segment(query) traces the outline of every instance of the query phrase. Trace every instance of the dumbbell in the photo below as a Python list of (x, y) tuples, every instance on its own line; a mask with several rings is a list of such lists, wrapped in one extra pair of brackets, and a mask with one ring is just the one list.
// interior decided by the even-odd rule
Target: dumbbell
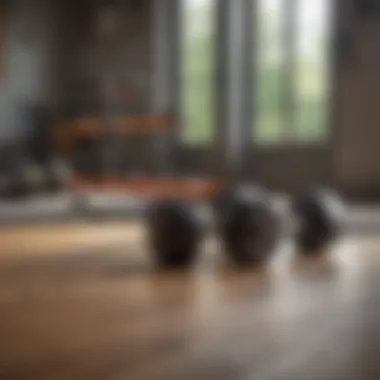
[(279, 211), (271, 196), (264, 190), (258, 188), (240, 187), (226, 190), (217, 201), (215, 205), (215, 216), (217, 231), (219, 237), (222, 243), (224, 252), (231, 261), (240, 266), (254, 265), (257, 266), (265, 264), (272, 256), (279, 241), (282, 234), (282, 219)]
[(158, 201), (148, 207), (147, 222), (147, 235), (148, 241), (154, 260), (159, 267), (164, 268), (182, 269), (189, 268), (195, 263), (199, 253), (199, 248), (202, 238), (202, 227), (198, 216), (192, 205), (182, 201), (171, 200), (169, 201)]
[(291, 205), (291, 209), (295, 223), (293, 235), (297, 247), (302, 254), (308, 255), (321, 253), (334, 243), (343, 230), (347, 215), (346, 206), (341, 198), (335, 192), (330, 189), (322, 188), (316, 188), (306, 193), (293, 199)]
[[(215, 223), (217, 232), (223, 246), (225, 254), (230, 258), (232, 262), (240, 266), (264, 265), (272, 256), (281, 238), (285, 235), (284, 218), (273, 197), (266, 191), (256, 187), (252, 188), (242, 186), (225, 190), (214, 204)], [(197, 260), (202, 234), (202, 227), (195, 209), (189, 204), (179, 201), (164, 201), (156, 203), (149, 208), (148, 219), (148, 240), (156, 262), (159, 266), (169, 268), (188, 268)], [(330, 190), (324, 189), (315, 189), (302, 196), (295, 198), (291, 203), (293, 213), (289, 216), (287, 226), (292, 225), (291, 220), (295, 221), (292, 233), (297, 246), (303, 254), (308, 255), (324, 250), (338, 237), (343, 227), (345, 215), (345, 206), (339, 196)]]

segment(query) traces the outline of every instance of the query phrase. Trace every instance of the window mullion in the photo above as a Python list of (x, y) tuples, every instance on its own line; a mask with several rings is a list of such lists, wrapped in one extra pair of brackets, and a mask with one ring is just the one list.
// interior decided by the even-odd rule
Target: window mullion
[(245, 134), (243, 130), (245, 122), (245, 91), (246, 83), (244, 75), (245, 71), (245, 53), (246, 49), (245, 42), (245, 22), (246, 2), (233, 0), (219, 0), (218, 33), (218, 106), (218, 147), (219, 157), (223, 163), (223, 171), (232, 181), (240, 176), (242, 167), (243, 152), (245, 147)]
[(295, 108), (296, 104), (296, 91), (295, 80), (297, 48), (296, 38), (297, 34), (297, 30), (298, 0), (283, 0), (283, 5), (282, 12), (284, 32), (283, 35), (283, 56), (282, 67), (283, 93), (280, 97), (282, 113), (283, 113), (284, 126), (281, 128), (282, 134), (281, 139), (285, 142), (293, 142), (296, 138)]

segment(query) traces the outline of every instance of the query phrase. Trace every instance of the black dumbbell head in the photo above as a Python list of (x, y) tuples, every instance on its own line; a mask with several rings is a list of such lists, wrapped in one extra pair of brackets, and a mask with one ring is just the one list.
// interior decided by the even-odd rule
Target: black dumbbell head
[(295, 217), (298, 222), (298, 228), (296, 234), (296, 243), (299, 249), (305, 254), (323, 252), (328, 246), (332, 244), (342, 231), (344, 225), (345, 213), (345, 206), (339, 196), (330, 189), (317, 188), (294, 200), (293, 207)]
[(239, 190), (230, 192), (223, 200), (223, 208), (219, 208), (216, 218), (220, 237), (222, 241), (227, 255), (231, 258), (233, 262), (239, 265), (261, 265), (269, 260), (279, 240), (280, 234), (280, 221), (270, 197), (265, 191), (253, 188), (251, 192), (247, 189), (243, 191)]
[(148, 210), (148, 236), (150, 248), (156, 263), (161, 267), (174, 268), (188, 268), (197, 260), (202, 234), (202, 227), (195, 209), (191, 205), (181, 201), (161, 201), (151, 205)]

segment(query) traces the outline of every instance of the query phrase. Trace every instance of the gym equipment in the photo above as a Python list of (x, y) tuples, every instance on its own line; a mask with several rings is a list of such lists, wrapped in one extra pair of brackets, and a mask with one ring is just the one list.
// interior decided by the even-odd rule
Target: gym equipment
[(44, 176), (43, 172), (39, 166), (32, 162), (25, 160), (25, 162), (21, 164), (15, 174), (14, 182), (16, 186), (20, 191), (20, 195), (23, 193), (29, 195), (38, 193), (42, 189), (44, 180)]
[[(218, 235), (229, 258), (238, 265), (261, 265), (269, 260), (281, 236), (281, 220), (268, 194), (262, 189), (240, 186), (239, 175), (240, 160), (225, 153), (225, 162), (221, 165), (224, 169), (217, 179), (190, 179), (172, 178), (175, 171), (169, 164), (175, 160), (163, 156), (169, 149), (155, 150), (161, 142), (168, 143), (174, 131), (174, 119), (169, 115), (162, 114), (144, 115), (123, 115), (111, 111), (122, 102), (122, 99), (103, 99), (107, 109), (103, 115), (75, 117), (56, 127), (55, 135), (58, 152), (71, 158), (82, 144), (90, 147), (84, 156), (98, 157), (102, 156), (96, 147), (104, 144), (116, 150), (114, 141), (125, 139), (140, 148), (141, 139), (148, 141), (148, 149), (152, 150), (152, 156), (155, 166), (153, 173), (127, 176), (119, 175), (117, 170), (102, 157), (99, 163), (90, 157), (90, 161), (99, 167), (99, 176), (88, 175), (82, 171), (73, 175), (71, 183), (72, 189), (83, 196), (88, 192), (99, 192), (126, 194), (146, 203), (148, 237), (154, 260), (162, 267), (190, 267), (197, 256), (197, 251), (202, 235), (199, 231), (199, 221), (192, 207), (202, 204), (212, 204), (214, 208), (214, 219)], [(79, 157), (79, 161), (85, 162), (85, 157)], [(151, 136), (161, 136), (152, 140)]]
[[(282, 219), (269, 194), (260, 188), (240, 185), (238, 181), (216, 180), (209, 179), (203, 180), (173, 178), (161, 176), (157, 177), (112, 177), (103, 173), (103, 178), (95, 184), (90, 178), (77, 176), (73, 178), (72, 185), (75, 191), (82, 192), (95, 189), (101, 191), (128, 194), (146, 202), (148, 210), (147, 216), (148, 236), (154, 260), (162, 267), (190, 267), (197, 256), (197, 250), (202, 236), (199, 232), (198, 222), (191, 205), (206, 203), (213, 205), (216, 229), (227, 256), (237, 265), (263, 265), (270, 259), (283, 233)], [(316, 189), (305, 196), (295, 199), (293, 203), (294, 216), (298, 226), (294, 235), (297, 245), (303, 253), (308, 255), (329, 245), (339, 233), (340, 217), (336, 212), (337, 196), (326, 190)], [(128, 136), (167, 132), (171, 131), (170, 125), (165, 125), (169, 118), (151, 116), (147, 117), (137, 116), (118, 120), (113, 133)], [(67, 143), (68, 151), (77, 144), (77, 139), (99, 139), (107, 134), (99, 120), (83, 120), (73, 124), (74, 136), (67, 135), (62, 141)]]
[(20, 199), (39, 192), (43, 187), (44, 178), (43, 173), (39, 165), (36, 164), (26, 156), (24, 151), (18, 145), (12, 154), (6, 156), (7, 166), (4, 171), (1, 189), (1, 195), (3, 198), (14, 199)]
[(20, 107), (25, 126), (29, 126), (24, 138), (9, 142), (1, 146), (0, 151), (2, 164), (1, 169), (0, 196), (7, 199), (21, 199), (33, 195), (57, 191), (64, 187), (70, 178), (69, 173), (69, 166), (61, 159), (55, 156), (52, 140), (52, 125), (51, 118), (47, 109), (43, 105), (27, 102)]
[(217, 230), (224, 247), (225, 252), (232, 262), (240, 266), (253, 265), (263, 265), (270, 259), (281, 237), (281, 219), (279, 214), (275, 207), (273, 202), (268, 193), (263, 190), (258, 188), (239, 187), (235, 189), (229, 189), (218, 199), (215, 210)]
[(66, 188), (69, 184), (71, 177), (72, 172), (69, 163), (65, 160), (59, 157), (55, 157), (50, 159), (48, 163), (44, 169), (44, 186), (45, 190), (49, 193), (54, 193), (62, 190)]
[(103, 140), (110, 136), (110, 128), (113, 135), (122, 138), (128, 138), (136, 136), (141, 136), (160, 133), (164, 133), (172, 131), (173, 124), (171, 118), (167, 115), (156, 114), (158, 115), (145, 115), (123, 116), (114, 117), (112, 123), (111, 129), (106, 121), (100, 117), (81, 117), (70, 119), (56, 126), (53, 133), (55, 144), (59, 153), (66, 156), (72, 156), (80, 144), (84, 142)]
[(39, 192), (43, 186), (43, 174), (39, 167), (32, 164), (30, 165), (26, 165), (20, 168), (11, 175), (8, 179), (7, 183), (3, 189), (3, 196), (6, 198), (12, 198), (17, 199), (26, 197)]
[(196, 261), (199, 251), (199, 247), (202, 235), (202, 230), (200, 221), (198, 216), (191, 205), (181, 201), (169, 200), (156, 203), (148, 210), (148, 241), (156, 262), (160, 267), (180, 269), (179, 268), (189, 268)]
[(44, 166), (25, 160), (15, 167), (13, 169), (8, 175), (3, 177), (1, 188), (1, 196), (5, 198), (18, 199), (24, 198), (29, 196), (47, 193), (55, 193), (65, 188), (70, 178), (70, 172), (69, 168), (64, 162), (57, 160), (53, 160)]
[[(213, 204), (215, 213), (215, 223), (227, 255), (237, 264), (263, 264), (268, 260), (275, 247), (280, 235), (277, 220), (277, 216), (271, 206), (271, 200), (265, 191), (247, 186), (234, 185), (235, 181), (216, 179), (184, 179), (161, 175), (156, 177), (132, 177), (128, 179), (103, 173), (103, 179), (95, 181), (87, 176), (74, 176), (72, 184), (74, 190), (81, 193), (92, 190), (127, 194), (146, 201), (148, 210), (147, 214), (148, 236), (154, 259), (161, 267), (190, 267), (197, 256), (197, 250), (202, 236), (199, 232), (199, 221), (193, 208), (200, 204)], [(124, 137), (151, 135), (153, 133), (171, 133), (173, 125), (170, 117), (164, 115), (138, 116), (133, 117), (115, 118), (114, 128), (107, 132), (106, 126), (100, 118), (87, 118), (77, 119), (65, 127), (61, 126), (57, 131), (58, 145), (63, 153), (70, 155), (81, 141), (98, 141), (113, 135)]]
[(294, 237), (297, 246), (303, 254), (308, 255), (317, 254), (322, 252), (332, 244), (342, 231), (344, 224), (346, 215), (345, 206), (343, 202), (338, 195), (331, 190), (322, 188), (317, 188), (293, 200), (292, 208), (294, 213), (294, 217), (296, 221), (296, 228)]

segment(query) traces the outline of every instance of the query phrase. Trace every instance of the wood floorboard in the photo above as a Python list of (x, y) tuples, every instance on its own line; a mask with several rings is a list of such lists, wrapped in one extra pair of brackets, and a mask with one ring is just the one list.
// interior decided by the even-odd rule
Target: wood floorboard
[(329, 255), (320, 259), (308, 260), (298, 258), (290, 244), (284, 243), (273, 261), (266, 270), (236, 271), (225, 264), (217, 244), (211, 241), (206, 242), (201, 260), (189, 274), (157, 273), (151, 265), (144, 242), (144, 232), (137, 223), (109, 223), (93, 225), (84, 223), (69, 226), (29, 227), (0, 230), (0, 379), (9, 380), (151, 380), (238, 379), (267, 380), (380, 379), (378, 356), (380, 349), (380, 235), (348, 237), (339, 242)]

